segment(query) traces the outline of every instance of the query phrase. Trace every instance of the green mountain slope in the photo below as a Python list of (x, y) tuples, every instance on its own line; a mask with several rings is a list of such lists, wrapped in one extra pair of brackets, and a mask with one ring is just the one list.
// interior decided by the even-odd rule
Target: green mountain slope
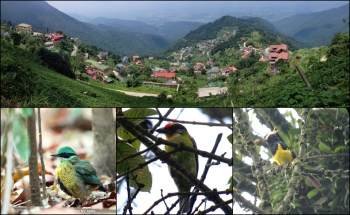
[(81, 22), (59, 11), (43, 1), (25, 1), (19, 2), (5, 1), (1, 1), (1, 18), (3, 19), (10, 20), (16, 24), (23, 23), (31, 24), (34, 29), (42, 30), (45, 33), (48, 27), (50, 31), (60, 30), (72, 37), (76, 37), (81, 36), (83, 43), (94, 45), (105, 50), (110, 50), (121, 55), (143, 55), (152, 53), (167, 46), (169, 42), (160, 36), (143, 34), (134, 34), (129, 32), (118, 30), (104, 29), (91, 24)]
[[(286, 43), (290, 49), (296, 49), (300, 47), (305, 47), (306, 45), (292, 38), (293, 37), (286, 36), (280, 33), (274, 28), (272, 24), (267, 21), (257, 17), (242, 19), (230, 16), (224, 16), (216, 21), (201, 26), (197, 29), (190, 32), (183, 38), (167, 47), (163, 50), (158, 53), (159, 56), (167, 56), (173, 52), (179, 50), (184, 47), (189, 46), (193, 46), (199, 42), (207, 40), (211, 40), (217, 38), (218, 34), (222, 29), (227, 28), (233, 28), (238, 29), (238, 32), (244, 32), (249, 33), (254, 30), (259, 30), (263, 31), (270, 37), (269, 41), (276, 41)], [(239, 36), (243, 36), (242, 34)]]
[(78, 81), (67, 77), (33, 61), (33, 54), (27, 52), (20, 48), (13, 46), (11, 42), (7, 41), (1, 36), (1, 107), (81, 107), (106, 107), (129, 106), (159, 106), (157, 98), (153, 97), (149, 97), (135, 98), (116, 91), (103, 88)]
[(349, 31), (349, 26), (341, 21), (344, 19), (349, 20), (349, 4), (336, 8), (320, 12), (292, 15), (294, 16), (288, 17), (271, 23), (279, 30), (279, 31), (287, 35), (292, 36), (299, 40), (309, 44), (314, 47), (325, 45), (329, 45), (335, 33), (339, 31), (344, 32)]

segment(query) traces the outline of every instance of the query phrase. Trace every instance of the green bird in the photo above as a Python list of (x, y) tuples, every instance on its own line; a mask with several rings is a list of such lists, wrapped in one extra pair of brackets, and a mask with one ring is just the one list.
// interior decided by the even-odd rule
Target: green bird
[(72, 148), (66, 146), (60, 148), (56, 154), (50, 156), (60, 157), (60, 163), (56, 170), (57, 183), (59, 184), (61, 190), (73, 197), (78, 198), (82, 198), (86, 197), (90, 195), (92, 191), (96, 190), (107, 191), (102, 185), (100, 181), (96, 175), (96, 172), (94, 168), (88, 161), (80, 159)]
[[(187, 146), (197, 148), (196, 142), (190, 135), (185, 127), (181, 124), (174, 122), (167, 124), (165, 127), (155, 130), (159, 133), (164, 133), (167, 140), (176, 143), (182, 143)], [(197, 177), (198, 171), (198, 155), (187, 151), (180, 151), (170, 155), (170, 157), (181, 165), (188, 171)], [(183, 176), (179, 174), (168, 166), (170, 174), (174, 181), (177, 187), (179, 192), (189, 192), (192, 186), (192, 184), (187, 181)], [(190, 201), (187, 195), (179, 195), (180, 208), (180, 212), (184, 213), (188, 212), (190, 208)], [(165, 146), (165, 151), (168, 152), (173, 150), (176, 148), (169, 146)]]

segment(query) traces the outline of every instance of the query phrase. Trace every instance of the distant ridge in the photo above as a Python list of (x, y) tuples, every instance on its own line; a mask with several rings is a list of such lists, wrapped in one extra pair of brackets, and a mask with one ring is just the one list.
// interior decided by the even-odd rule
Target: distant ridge
[(103, 28), (87, 23), (81, 22), (58, 10), (43, 1), (1, 1), (1, 18), (5, 19), (17, 24), (22, 23), (27, 23), (32, 25), (34, 29), (46, 32), (48, 26), (50, 32), (52, 31), (60, 30), (72, 37), (82, 36), (82, 42), (96, 46), (107, 51), (112, 51), (117, 54), (134, 55), (145, 55), (150, 54), (165, 47), (170, 43), (162, 36), (147, 34), (135, 34), (125, 31), (114, 29), (109, 29)]
[(348, 24), (343, 23), (342, 19), (346, 19), (347, 22), (349, 22), (349, 4), (336, 8), (320, 12), (301, 14), (294, 15), (271, 23), (279, 30), (279, 31), (287, 35), (294, 37), (302, 42), (307, 43), (312, 47), (324, 46), (329, 45), (335, 33), (339, 32), (337, 31), (344, 32), (349, 31), (349, 27)]

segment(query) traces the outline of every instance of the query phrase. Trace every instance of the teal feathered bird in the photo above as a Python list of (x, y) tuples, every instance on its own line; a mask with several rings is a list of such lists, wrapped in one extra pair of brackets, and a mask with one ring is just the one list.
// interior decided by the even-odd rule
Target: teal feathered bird
[[(178, 143), (182, 143), (190, 147), (197, 148), (196, 142), (190, 135), (185, 127), (181, 124), (174, 122), (168, 124), (163, 128), (155, 130), (160, 133), (164, 133), (167, 140), (171, 142)], [(187, 151), (180, 151), (170, 155), (171, 158), (180, 164), (188, 171), (197, 177), (198, 171), (198, 155)], [(177, 187), (179, 192), (189, 192), (192, 186), (192, 184), (188, 182), (184, 177), (169, 167), (169, 172), (175, 183)], [(190, 208), (190, 201), (187, 194), (179, 197), (180, 209), (181, 213), (187, 213)], [(165, 152), (170, 152), (176, 148), (169, 146), (165, 146)]]
[(90, 195), (92, 191), (96, 190), (107, 191), (102, 185), (100, 181), (96, 175), (96, 172), (94, 168), (88, 161), (80, 159), (72, 148), (66, 146), (60, 148), (56, 154), (50, 156), (60, 157), (60, 163), (57, 168), (56, 171), (57, 182), (60, 187), (60, 189), (69, 195), (78, 198), (82, 198), (86, 197)]

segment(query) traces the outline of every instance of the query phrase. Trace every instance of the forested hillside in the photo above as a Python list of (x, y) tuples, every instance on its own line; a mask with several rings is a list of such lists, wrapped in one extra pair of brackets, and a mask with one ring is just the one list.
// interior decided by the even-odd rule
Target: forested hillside
[(295, 49), (307, 46), (304, 44), (299, 42), (291, 37), (286, 36), (280, 33), (273, 28), (272, 24), (267, 21), (260, 18), (252, 18), (242, 19), (234, 17), (229, 16), (225, 16), (213, 22), (200, 26), (197, 30), (192, 31), (188, 34), (182, 39), (172, 44), (157, 54), (160, 56), (167, 56), (173, 52), (179, 50), (184, 47), (189, 46), (194, 46), (196, 43), (207, 40), (211, 40), (217, 38), (219, 32), (224, 28), (231, 28), (238, 29), (238, 32), (243, 32), (239, 35), (243, 37), (243, 33), (248, 32), (254, 30), (259, 30), (272, 38), (267, 41), (270, 42), (279, 42), (287, 44), (291, 49)]
[(335, 33), (340, 32), (349, 32), (349, 26), (341, 22), (344, 18), (348, 23), (349, 19), (349, 4), (348, 4), (337, 8), (336, 8), (320, 12), (311, 13), (303, 14), (299, 14), (276, 21), (272, 23), (279, 31), (285, 34), (293, 37), (308, 44), (312, 47), (316, 47), (324, 45), (329, 45)]
[(147, 34), (134, 34), (126, 31), (98, 28), (100, 27), (90, 24), (81, 22), (59, 11), (43, 1), (23, 1), (19, 2), (5, 1), (1, 1), (1, 18), (8, 20), (16, 24), (25, 23), (32, 25), (34, 29), (40, 30), (44, 32), (48, 31), (53, 32), (60, 30), (64, 32), (71, 37), (77, 37), (81, 36), (83, 43), (94, 45), (105, 50), (110, 50), (121, 55), (141, 55), (150, 54), (162, 48), (166, 47), (169, 43), (168, 41), (160, 36)]

